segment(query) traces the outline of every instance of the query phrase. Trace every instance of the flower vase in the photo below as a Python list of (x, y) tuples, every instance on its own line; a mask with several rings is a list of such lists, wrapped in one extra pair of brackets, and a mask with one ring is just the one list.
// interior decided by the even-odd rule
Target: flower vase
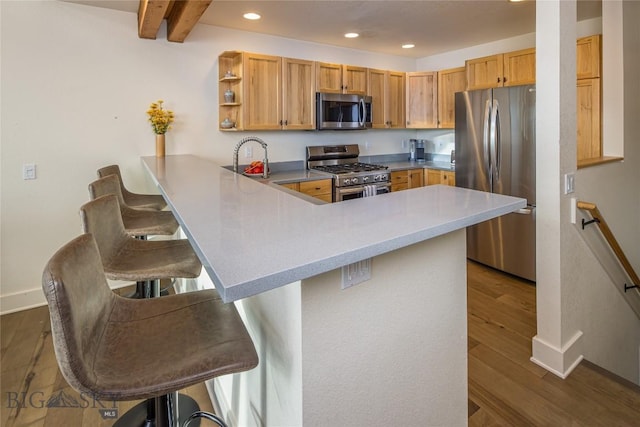
[(164, 157), (165, 155), (165, 134), (156, 134), (156, 157)]

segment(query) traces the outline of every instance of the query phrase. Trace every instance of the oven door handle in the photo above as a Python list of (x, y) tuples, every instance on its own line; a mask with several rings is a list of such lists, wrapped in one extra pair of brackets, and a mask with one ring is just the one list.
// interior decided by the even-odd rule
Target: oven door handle
[[(339, 194), (344, 195), (354, 194), (358, 193), (363, 192), (364, 188), (364, 186), (359, 186), (343, 188), (339, 188), (338, 190)], [(367, 184), (370, 185), (375, 185), (376, 189), (383, 188), (388, 189), (392, 186), (391, 185), (390, 183), (381, 183), (377, 184)]]

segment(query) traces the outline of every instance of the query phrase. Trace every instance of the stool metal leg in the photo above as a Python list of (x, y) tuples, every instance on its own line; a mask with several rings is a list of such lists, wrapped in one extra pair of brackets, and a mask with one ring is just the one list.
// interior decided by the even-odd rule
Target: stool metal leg
[(197, 411), (192, 414), (183, 426), (184, 427), (189, 427), (191, 424), (191, 422), (197, 419), (202, 418), (212, 421), (221, 427), (228, 427), (224, 420), (214, 414), (208, 412), (202, 411)]

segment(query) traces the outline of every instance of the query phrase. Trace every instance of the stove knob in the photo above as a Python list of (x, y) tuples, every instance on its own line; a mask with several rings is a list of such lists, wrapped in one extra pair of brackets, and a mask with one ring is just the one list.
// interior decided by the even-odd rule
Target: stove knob
[(351, 184), (358, 184), (358, 179), (359, 178), (355, 177), (351, 179)]
[(345, 185), (349, 185), (350, 183), (350, 179), (347, 178), (343, 180), (343, 184)]
[(379, 174), (374, 177), (374, 181), (380, 181), (381, 179), (381, 175)]
[[(369, 178), (369, 176), (366, 176), (362, 178), (363, 183), (364, 183), (368, 182)], [(374, 179), (375, 181), (375, 178)]]

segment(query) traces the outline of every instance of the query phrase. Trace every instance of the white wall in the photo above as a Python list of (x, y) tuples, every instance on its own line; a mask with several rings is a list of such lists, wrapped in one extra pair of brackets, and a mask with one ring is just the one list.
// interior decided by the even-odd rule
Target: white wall
[[(154, 137), (145, 113), (151, 101), (162, 99), (176, 114), (176, 125), (167, 135), (167, 154), (191, 153), (210, 158), (222, 164), (231, 164), (233, 146), (242, 138), (253, 133), (224, 133), (218, 131), (217, 57), (223, 50), (238, 50), (404, 71), (415, 69), (414, 59), (381, 55), (202, 25), (197, 25), (184, 44), (167, 43), (164, 25), (156, 40), (142, 40), (137, 37), (136, 14), (55, 1), (1, 1), (0, 5), (2, 50), (1, 211), (1, 281), (0, 312), (6, 312), (44, 303), (40, 282), (44, 264), (57, 248), (81, 232), (78, 210), (88, 199), (87, 185), (96, 178), (96, 169), (107, 164), (120, 163), (126, 185), (135, 191), (154, 191), (144, 175), (138, 157), (154, 154)], [(415, 136), (415, 131), (402, 130), (346, 132), (255, 132), (268, 143), (271, 161), (304, 159), (306, 145), (349, 142), (360, 143), (364, 154), (383, 154), (401, 151), (401, 141)], [(36, 163), (38, 178), (32, 181), (21, 180), (23, 163)]]

